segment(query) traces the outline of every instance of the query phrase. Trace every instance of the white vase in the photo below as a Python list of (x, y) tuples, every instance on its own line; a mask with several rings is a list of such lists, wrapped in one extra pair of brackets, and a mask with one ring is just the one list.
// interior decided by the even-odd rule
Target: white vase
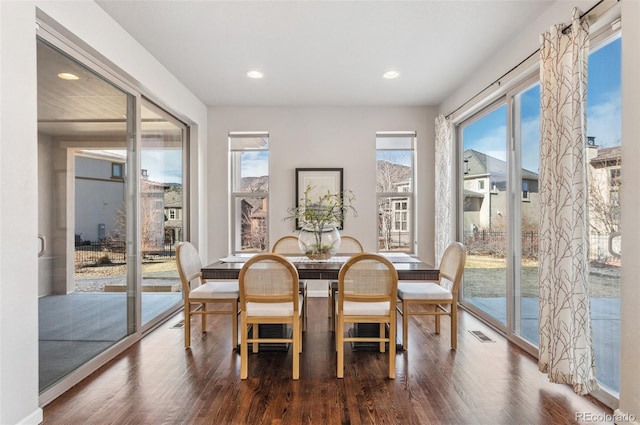
[(340, 245), (340, 234), (338, 229), (334, 226), (328, 226), (320, 230), (309, 225), (306, 225), (300, 231), (298, 237), (298, 241), (301, 252), (311, 259), (318, 260), (328, 259), (337, 253)]

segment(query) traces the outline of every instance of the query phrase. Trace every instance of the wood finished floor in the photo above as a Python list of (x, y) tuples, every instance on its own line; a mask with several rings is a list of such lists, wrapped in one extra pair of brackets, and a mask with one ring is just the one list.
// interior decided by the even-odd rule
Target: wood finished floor
[[(545, 375), (538, 372), (535, 360), (465, 312), (460, 312), (458, 350), (450, 351), (448, 320), (444, 319), (440, 336), (433, 333), (433, 319), (429, 317), (410, 318), (409, 350), (396, 355), (396, 380), (387, 379), (387, 353), (345, 351), (345, 378), (335, 378), (336, 358), (333, 334), (330, 330), (325, 298), (310, 298), (308, 328), (303, 338), (300, 381), (291, 381), (291, 353), (257, 353), (249, 356), (249, 380), (239, 380), (240, 354), (229, 347), (229, 317), (211, 317), (207, 334), (200, 333), (199, 319), (193, 321), (191, 350), (183, 349), (183, 330), (171, 327), (183, 318), (181, 313), (81, 383), (45, 407), (43, 425), (128, 424), (434, 424), (577, 424), (576, 413), (587, 412), (597, 415), (611, 414), (610, 410), (572, 392), (568, 386), (549, 383)], [(482, 343), (467, 330), (481, 330), (496, 342)]]

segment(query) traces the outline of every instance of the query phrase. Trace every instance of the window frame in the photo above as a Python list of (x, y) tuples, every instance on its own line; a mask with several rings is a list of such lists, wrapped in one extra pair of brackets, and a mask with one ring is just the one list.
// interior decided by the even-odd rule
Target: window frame
[[(229, 202), (229, 251), (232, 255), (250, 252), (269, 252), (269, 190), (268, 185), (266, 191), (259, 191), (243, 192), (239, 186), (241, 183), (242, 154), (249, 152), (267, 152), (267, 169), (270, 169), (269, 152), (269, 133), (265, 131), (241, 131), (241, 132), (228, 132), (229, 146), (229, 191), (230, 195)], [(243, 229), (241, 216), (239, 223), (237, 215), (242, 213), (237, 206), (241, 200), (246, 198), (257, 199), (266, 199), (266, 209), (265, 216), (258, 225), (260, 230), (264, 230), (264, 248), (261, 250), (244, 250), (242, 246)], [(233, 147), (233, 139), (252, 138), (262, 138), (267, 140), (265, 147), (244, 147), (246, 148)], [(269, 176), (269, 170), (267, 176)]]
[[(378, 131), (376, 134), (376, 162), (378, 159), (378, 153), (382, 151), (407, 151), (411, 153), (411, 171), (409, 184), (397, 184), (397, 191), (379, 192), (376, 184), (376, 202), (378, 215), (380, 215), (380, 206), (382, 201), (386, 199), (386, 206), (391, 209), (390, 213), (391, 225), (391, 232), (401, 232), (408, 236), (407, 249), (390, 249), (386, 250), (381, 248), (381, 240), (380, 217), (376, 221), (376, 252), (403, 252), (413, 256), (417, 253), (416, 220), (417, 211), (415, 199), (415, 192), (417, 173), (417, 131)], [(409, 148), (394, 148), (390, 147), (378, 148), (378, 140), (382, 138), (410, 138)], [(406, 226), (406, 230), (398, 230), (396, 226), (396, 213), (407, 218), (404, 220), (400, 220), (400, 227), (404, 227), (403, 222)], [(399, 211), (394, 208), (398, 202), (407, 204), (405, 209)]]

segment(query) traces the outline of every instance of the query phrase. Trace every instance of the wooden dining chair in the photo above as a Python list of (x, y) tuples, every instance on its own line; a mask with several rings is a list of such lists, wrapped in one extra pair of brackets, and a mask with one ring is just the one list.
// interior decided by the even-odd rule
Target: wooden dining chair
[[(336, 331), (337, 367), (337, 378), (343, 378), (344, 370), (344, 342), (379, 342), (379, 352), (385, 352), (385, 343), (389, 348), (389, 378), (395, 378), (396, 330), (396, 305), (398, 274), (395, 268), (389, 260), (379, 254), (367, 253), (360, 253), (353, 256), (341, 267), (338, 280), (337, 323)], [(344, 323), (379, 323), (379, 336), (372, 336), (344, 335)]]
[[(191, 320), (192, 316), (200, 315), (202, 320), (202, 332), (206, 332), (207, 326), (206, 316), (212, 314), (222, 314), (231, 316), (232, 339), (232, 347), (237, 349), (238, 339), (238, 312), (239, 290), (237, 280), (227, 281), (212, 281), (206, 282), (202, 277), (202, 264), (197, 249), (189, 242), (181, 242), (176, 249), (176, 260), (182, 287), (184, 306), (184, 342), (185, 348), (189, 348), (191, 339)], [(208, 304), (228, 304), (229, 306), (222, 309), (214, 310), (208, 309)]]
[[(278, 239), (274, 244), (271, 252), (280, 254), (286, 257), (296, 257), (302, 255), (299, 245), (297, 236), (287, 235)], [(307, 327), (307, 284), (306, 280), (299, 281), (300, 291), (304, 296), (304, 300), (302, 313), (303, 317), (302, 328), (304, 332)]]
[[(362, 244), (355, 238), (351, 236), (341, 235), (341, 240), (337, 255), (338, 256), (350, 256), (354, 254), (364, 252)], [(337, 281), (329, 281), (328, 290), (328, 315), (331, 319), (332, 330), (335, 325), (335, 294), (337, 291)]]
[[(304, 303), (303, 295), (299, 291), (298, 273), (294, 265), (282, 255), (271, 253), (262, 253), (254, 256), (243, 265), (239, 276), (241, 331), (241, 379), (246, 379), (248, 375), (248, 343), (252, 344), (253, 353), (258, 353), (259, 343), (291, 343), (293, 359), (292, 376), (294, 380), (299, 379), (299, 354), (302, 350), (301, 307)], [(290, 338), (285, 335), (280, 338), (260, 338), (258, 328), (259, 324), (282, 324), (293, 327)], [(248, 336), (250, 324), (252, 328), (252, 337)]]
[(271, 251), (275, 253), (281, 254), (285, 256), (301, 256), (302, 254), (299, 245), (297, 236), (289, 235), (280, 238), (275, 242)]
[[(450, 243), (444, 252), (440, 265), (438, 282), (431, 282), (401, 281), (398, 285), (398, 297), (402, 307), (397, 309), (403, 318), (402, 342), (404, 351), (408, 346), (408, 317), (412, 315), (435, 315), (435, 328), (436, 334), (440, 334), (440, 317), (444, 315), (450, 317), (451, 325), (451, 346), (452, 350), (457, 350), (457, 325), (458, 293), (466, 258), (465, 246), (458, 242)], [(426, 306), (426, 308), (415, 308), (419, 306)]]

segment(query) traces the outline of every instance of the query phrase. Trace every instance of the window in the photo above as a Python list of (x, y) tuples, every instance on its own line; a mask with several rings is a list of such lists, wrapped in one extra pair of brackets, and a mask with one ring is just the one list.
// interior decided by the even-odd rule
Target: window
[(378, 245), (378, 251), (396, 251), (410, 253), (414, 253), (415, 229), (413, 224), (415, 215), (414, 205), (415, 157), (414, 153), (416, 132), (379, 132), (376, 136), (376, 176), (378, 215), (377, 231)]
[(174, 220), (178, 218), (177, 211), (176, 209), (172, 208), (168, 210), (168, 219), (170, 220)]
[(522, 184), (522, 200), (525, 201), (529, 200), (529, 184), (527, 181), (523, 181)]
[(484, 191), (484, 182), (485, 184), (484, 180), (479, 180), (478, 183), (478, 190), (482, 191), (483, 189)]
[(124, 175), (123, 171), (124, 167), (124, 164), (120, 163), (112, 163), (111, 166), (112, 172), (112, 176), (110, 176), (114, 179), (124, 179)]
[[(458, 172), (459, 186), (458, 225), (468, 252), (460, 303), (506, 334), (508, 338), (534, 354), (538, 341), (538, 306), (539, 190), (540, 90), (536, 74), (513, 84), (496, 101), (456, 124), (460, 160)], [(619, 255), (622, 235), (620, 227), (620, 194), (622, 182), (620, 54), (621, 38), (604, 25), (602, 36), (591, 37), (591, 50), (588, 64), (587, 129), (589, 133), (586, 147), (589, 238), (589, 288), (593, 339), (597, 376), (601, 389), (615, 395), (619, 388), (619, 325), (620, 315), (619, 296), (622, 261)], [(489, 188), (489, 194), (480, 190), (485, 186)], [(519, 191), (522, 202), (517, 202)]]
[(269, 246), (268, 237), (268, 222), (269, 150), (269, 135), (265, 132), (231, 132), (229, 136), (230, 150), (231, 222), (231, 253), (252, 252), (258, 252), (267, 250)]

